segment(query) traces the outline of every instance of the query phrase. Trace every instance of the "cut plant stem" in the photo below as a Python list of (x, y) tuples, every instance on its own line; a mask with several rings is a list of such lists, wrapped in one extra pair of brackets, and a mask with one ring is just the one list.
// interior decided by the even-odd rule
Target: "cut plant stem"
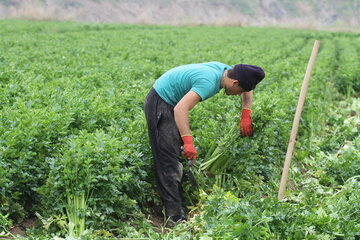
[(72, 194), (68, 194), (67, 200), (68, 198), (67, 214), (69, 222), (68, 224), (69, 232), (69, 236), (72, 237), (80, 237), (81, 235), (85, 230), (85, 214), (87, 206), (86, 207), (85, 192), (81, 192), (80, 194), (76, 195)]
[(230, 148), (234, 141), (238, 138), (239, 134), (237, 130), (237, 126), (235, 124), (231, 129), (228, 134), (227, 134), (218, 142), (213, 144), (200, 167), (202, 170), (220, 176), (216, 176), (218, 185), (219, 187), (224, 181), (221, 180), (221, 176), (224, 172), (227, 166), (228, 162), (230, 158)]

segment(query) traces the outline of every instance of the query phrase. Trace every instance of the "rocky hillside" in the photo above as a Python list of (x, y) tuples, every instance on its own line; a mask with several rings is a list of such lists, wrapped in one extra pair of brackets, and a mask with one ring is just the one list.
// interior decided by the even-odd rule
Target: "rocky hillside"
[(360, 29), (360, 0), (354, 0), (230, 0), (65, 0), (61, 1), (55, 0), (0, 0), (0, 19), (9, 19), (60, 20), (68, 20), (98, 22), (119, 23), (171, 24), (175, 25), (186, 24), (204, 24), (227, 25), (256, 26), (279, 26), (317, 28), (329, 28)]

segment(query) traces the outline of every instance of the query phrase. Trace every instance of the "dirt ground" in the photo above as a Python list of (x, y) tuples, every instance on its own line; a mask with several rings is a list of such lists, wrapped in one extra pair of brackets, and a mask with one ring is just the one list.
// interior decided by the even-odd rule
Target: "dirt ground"
[[(8, 236), (4, 239), (11, 239), (15, 236), (27, 237), (26, 236), (26, 229), (30, 228), (34, 226), (35, 226), (36, 218), (29, 218), (31, 219), (26, 219), (22, 222), (18, 224), (16, 224), (8, 231), (12, 234)], [(11, 236), (12, 235), (14, 236)]]
[[(35, 218), (29, 218), (31, 219), (26, 219), (22, 222), (18, 224), (16, 224), (9, 230), (9, 234), (8, 234), (4, 236), (0, 236), (0, 239), (13, 239), (16, 237), (26, 237), (26, 230), (32, 227), (34, 227), (37, 219)], [(150, 222), (153, 226), (155, 231), (158, 232), (167, 232), (167, 227), (170, 227), (164, 225), (164, 220), (165, 220), (161, 213), (155, 213), (152, 215), (148, 217), (150, 218), (148, 218)]]

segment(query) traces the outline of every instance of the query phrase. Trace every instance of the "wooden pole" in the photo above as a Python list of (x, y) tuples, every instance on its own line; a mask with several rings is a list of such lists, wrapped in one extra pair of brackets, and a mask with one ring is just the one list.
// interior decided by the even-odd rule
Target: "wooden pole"
[(320, 40), (315, 40), (315, 41), (310, 58), (308, 64), (302, 86), (295, 115), (294, 119), (287, 151), (282, 174), (278, 196), (279, 201), (283, 198), (284, 192), (286, 188), (286, 184), (293, 151), (299, 123), (300, 121), (301, 114), (304, 103), (307, 90), (311, 74), (315, 61), (318, 51), (320, 44)]

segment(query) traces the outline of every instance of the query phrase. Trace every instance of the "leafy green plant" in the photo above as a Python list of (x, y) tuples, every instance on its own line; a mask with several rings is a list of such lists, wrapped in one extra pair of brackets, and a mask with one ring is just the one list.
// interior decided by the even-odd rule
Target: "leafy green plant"
[(0, 212), (0, 231), (1, 233), (6, 231), (12, 226), (12, 222), (9, 218), (8, 219), (9, 215), (10, 214), (4, 215)]
[(238, 130), (236, 124), (225, 136), (211, 147), (204, 159), (200, 167), (201, 169), (213, 174), (220, 175), (223, 173), (226, 168), (227, 163), (228, 163), (230, 152), (230, 147), (233, 143), (233, 142), (237, 140), (239, 136)]
[[(124, 191), (126, 186), (137, 179), (130, 180), (131, 170), (126, 165), (125, 156), (119, 153), (120, 141), (100, 131), (94, 133), (90, 133), (81, 130), (80, 135), (70, 137), (58, 157), (51, 160), (50, 164), (51, 172), (46, 184), (42, 189), (45, 207), (59, 213), (65, 208), (68, 219), (68, 235), (74, 233), (75, 236), (80, 236), (86, 228), (85, 221), (87, 217), (90, 228), (108, 224), (118, 218), (124, 218), (130, 209), (136, 210), (136, 202), (130, 199)], [(106, 199), (102, 198), (106, 195)]]

